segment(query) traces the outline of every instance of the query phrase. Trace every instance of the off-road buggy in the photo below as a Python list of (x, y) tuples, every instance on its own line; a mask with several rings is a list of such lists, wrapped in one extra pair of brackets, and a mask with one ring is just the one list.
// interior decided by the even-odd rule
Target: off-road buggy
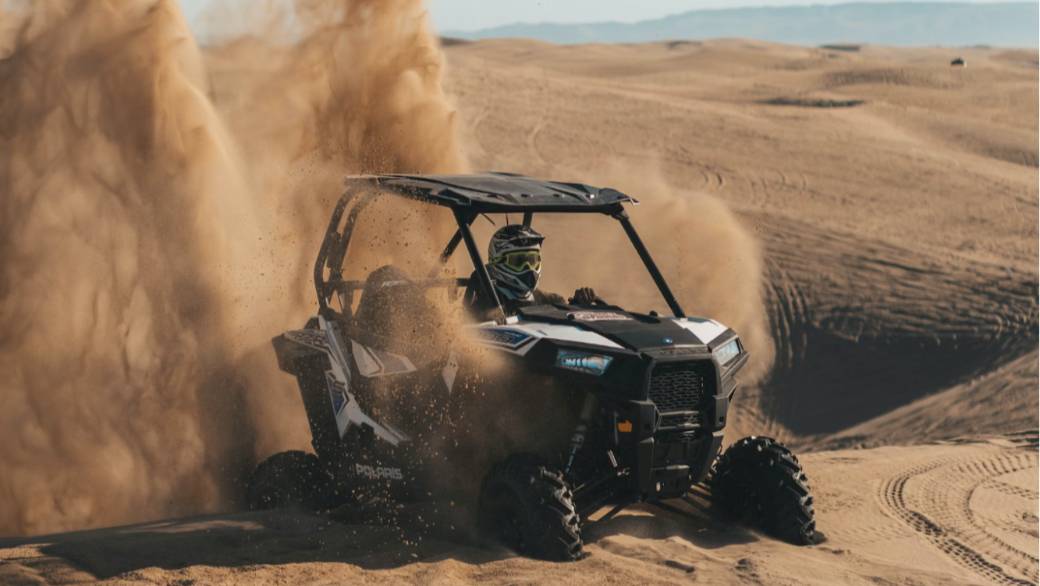
[[(804, 474), (795, 456), (778, 442), (762, 437), (745, 438), (720, 454), (729, 408), (737, 387), (736, 376), (749, 358), (736, 333), (714, 320), (686, 316), (627, 215), (623, 205), (636, 202), (617, 190), (496, 173), (470, 176), (370, 176), (351, 178), (333, 213), (313, 271), (319, 310), (303, 329), (284, 333), (273, 340), (281, 369), (297, 378), (313, 439), (314, 454), (296, 451), (276, 454), (260, 464), (249, 481), (247, 503), (256, 510), (291, 505), (327, 509), (381, 495), (396, 499), (420, 498), (430, 493), (429, 486), (478, 465), (480, 455), (499, 454), (498, 461), (481, 464), (479, 490), (474, 499), (480, 527), (520, 553), (546, 559), (569, 560), (582, 556), (582, 527), (592, 514), (612, 505), (604, 520), (634, 502), (660, 503), (696, 492), (724, 512), (793, 543), (808, 544), (816, 538), (813, 505)], [(529, 226), (539, 214), (599, 214), (618, 221), (673, 314), (638, 313), (602, 303), (589, 306), (562, 304), (525, 307), (510, 317), (503, 312), (462, 327), (466, 336), (509, 363), (505, 383), (519, 402), (515, 407), (478, 411), (470, 423), (459, 423), (468, 403), (480, 403), (483, 396), (459, 388), (480, 379), (466, 378), (464, 360), (453, 347), (427, 342), (430, 322), (423, 315), (423, 296), (436, 290), (478, 286), (502, 307), (470, 227), (478, 217), (511, 214)], [(363, 280), (344, 279), (344, 260), (360, 216), (376, 197), (396, 196), (449, 209), (458, 226), (427, 279), (412, 279), (394, 267), (380, 267)], [(539, 431), (531, 447), (496, 439), (500, 418), (518, 417), (536, 429), (544, 418), (567, 423), (566, 434)], [(471, 278), (440, 278), (458, 245), (464, 244), (474, 271)], [(463, 449), (452, 435), (474, 430), (481, 428), (481, 442)], [(405, 320), (405, 341), (388, 333), (387, 323)]]

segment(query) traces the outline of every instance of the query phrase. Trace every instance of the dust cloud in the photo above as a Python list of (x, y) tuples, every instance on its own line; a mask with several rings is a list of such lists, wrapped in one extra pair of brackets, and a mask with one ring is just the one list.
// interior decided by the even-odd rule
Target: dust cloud
[[(637, 168), (615, 163), (589, 173), (582, 181), (616, 188), (641, 202), (627, 209), (630, 217), (687, 315), (710, 317), (737, 331), (752, 357), (739, 378), (744, 385), (754, 383), (767, 374), (773, 362), (774, 350), (765, 308), (761, 249), (756, 239), (723, 202), (714, 196), (684, 190), (670, 183), (656, 165), (645, 164)], [(655, 310), (667, 316), (669, 309), (617, 221), (603, 217), (565, 218), (546, 216), (536, 220), (536, 228), (546, 235), (543, 281), (546, 289), (569, 297), (576, 287), (591, 286), (606, 301), (637, 312)]]
[[(298, 0), (292, 12), (284, 12), (286, 2), (266, 3), (273, 8), (259, 15), (253, 2), (223, 4), (224, 22), (229, 11), (250, 15), (263, 35), (244, 36), (233, 30), (234, 37), (206, 52), (212, 93), (249, 166), (250, 198), (264, 212), (262, 236), (245, 260), (254, 269), (242, 273), (235, 294), (243, 315), (235, 338), (255, 344), (238, 365), (250, 382), (249, 410), (260, 433), (255, 448), (258, 456), (291, 447), (307, 448), (310, 438), (294, 380), (277, 372), (266, 340), (288, 328), (300, 327), (315, 309), (311, 270), (330, 212), (343, 189), (343, 175), (385, 172), (462, 172), (467, 166), (455, 133), (455, 115), (441, 88), (442, 58), (436, 39), (429, 33), (421, 0)], [(367, 208), (348, 257), (347, 278), (362, 278), (380, 266), (391, 264), (420, 277), (451, 233), (451, 217), (383, 197)], [(220, 29), (208, 33), (220, 38)]]
[[(455, 142), (453, 114), (440, 89), (441, 58), (419, 1), (303, 1), (270, 13), (265, 25), (293, 31), (279, 42), (241, 36), (202, 56), (174, 1), (97, 0), (74, 2), (7, 3), (0, 35), (0, 82), (6, 90), (0, 104), (0, 223), (3, 272), (0, 281), (0, 371), (0, 442), (0, 534), (43, 532), (132, 521), (223, 507), (237, 491), (233, 483), (257, 454), (306, 442), (306, 427), (285, 413), (303, 412), (288, 377), (274, 377), (266, 339), (301, 323), (313, 304), (307, 272), (331, 203), (345, 174), (387, 171), (462, 171), (466, 165)], [(435, 226), (413, 214), (405, 222), (420, 232)]]
[[(0, 4), (0, 173), (0, 317), (5, 325), (0, 335), (0, 534), (30, 534), (143, 520), (230, 507), (255, 459), (283, 449), (307, 447), (310, 439), (293, 379), (278, 372), (267, 339), (301, 325), (314, 308), (310, 268), (344, 175), (383, 172), (465, 172), (468, 164), (457, 139), (455, 114), (440, 85), (444, 61), (420, 0), (317, 0), (223, 3), (205, 32), (211, 46), (201, 52), (174, 0), (43, 0)], [(757, 248), (718, 201), (678, 194), (640, 174), (620, 171), (582, 178), (647, 196), (635, 220), (690, 312), (717, 316), (742, 333), (753, 349), (768, 346), (761, 310)], [(352, 251), (352, 278), (391, 263), (421, 277), (451, 231), (450, 216), (381, 201), (370, 207), (356, 240), (372, 244)], [(603, 265), (561, 260), (565, 272), (588, 285), (604, 274), (616, 275), (601, 293), (635, 309), (652, 303), (623, 284), (639, 260), (625, 257), (628, 243), (598, 235), (588, 240), (609, 253)]]

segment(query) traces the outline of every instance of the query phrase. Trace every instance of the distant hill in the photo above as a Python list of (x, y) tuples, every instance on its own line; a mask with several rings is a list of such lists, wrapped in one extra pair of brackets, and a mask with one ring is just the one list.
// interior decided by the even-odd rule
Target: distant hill
[(466, 39), (513, 37), (532, 38), (556, 43), (633, 42), (730, 37), (740, 37), (795, 44), (815, 45), (827, 43), (865, 43), (891, 45), (932, 45), (959, 46), (980, 45), (1034, 47), (1038, 46), (1038, 2), (1015, 2), (991, 4), (901, 2), (897, 3), (855, 3), (825, 6), (757, 7), (693, 11), (635, 23), (602, 22), (579, 24), (514, 24), (474, 31), (444, 31), (445, 36)]

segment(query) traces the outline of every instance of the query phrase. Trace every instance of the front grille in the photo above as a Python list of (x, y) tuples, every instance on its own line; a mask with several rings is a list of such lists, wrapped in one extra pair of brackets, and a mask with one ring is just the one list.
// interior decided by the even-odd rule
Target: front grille
[(666, 415), (673, 412), (694, 411), (702, 411), (705, 399), (710, 393), (710, 364), (694, 362), (658, 364), (652, 372), (648, 397), (663, 415), (663, 424), (672, 424), (693, 423), (692, 415), (686, 414)]
[(690, 425), (699, 423), (699, 413), (695, 412), (681, 412), (679, 413), (675, 413), (663, 415), (661, 418), (660, 427), (665, 428), (670, 428)]
[(669, 357), (688, 356), (698, 354), (706, 354), (708, 351), (706, 347), (702, 345), (681, 345), (677, 346), (673, 346), (649, 349), (647, 353), (655, 357)]

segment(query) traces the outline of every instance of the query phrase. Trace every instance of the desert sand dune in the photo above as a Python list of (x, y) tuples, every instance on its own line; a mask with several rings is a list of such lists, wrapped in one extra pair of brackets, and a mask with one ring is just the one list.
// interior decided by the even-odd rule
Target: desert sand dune
[[(885, 442), (911, 444), (923, 437), (954, 437), (984, 433), (997, 427), (994, 420), (999, 419), (1004, 428), (1010, 430), (1029, 430), (1035, 428), (1035, 396), (1027, 391), (1036, 385), (1038, 355), (1033, 351), (991, 372), (951, 388), (929, 395), (870, 420), (819, 440), (824, 446), (867, 445)], [(945, 413), (939, 418), (935, 413)]]
[[(565, 47), (520, 40), (473, 43), (449, 48), (450, 83), (468, 120), (477, 165), (564, 176), (593, 176), (607, 165), (659, 172), (676, 192), (709, 192), (736, 209), (764, 244), (777, 366), (762, 392), (749, 388), (741, 417), (802, 444), (807, 436), (840, 431), (1009, 363), (1036, 348), (1037, 85), (1033, 51), (961, 51), (973, 68), (961, 70), (948, 67), (949, 50), (865, 47), (854, 53), (734, 40), (703, 43)], [(1035, 378), (1009, 388), (1004, 399), (1035, 413)], [(1004, 408), (975, 414), (972, 431), (1007, 431)], [(959, 435), (964, 428), (933, 423), (904, 430), (901, 438)], [(818, 103), (862, 102), (852, 107), (811, 107)], [(628, 182), (638, 196), (638, 172)], [(952, 418), (952, 413), (938, 410), (934, 418)]]
[[(773, 348), (755, 348), (775, 365), (758, 383), (743, 388), (730, 438), (753, 432), (779, 436), (802, 449), (826, 544), (796, 548), (722, 521), (686, 503), (652, 517), (640, 506), (588, 530), (590, 558), (566, 566), (537, 562), (475, 544), (463, 518), (429, 509), (402, 511), (395, 528), (362, 519), (288, 513), (230, 514), (0, 542), (0, 583), (71, 583), (99, 579), (146, 583), (457, 582), (521, 583), (888, 584), (1031, 584), (1037, 582), (1037, 342), (1038, 83), (1036, 51), (860, 48), (855, 51), (795, 47), (741, 40), (625, 45), (558, 46), (525, 40), (454, 42), (447, 47), (447, 92), (457, 105), (464, 145), (473, 167), (607, 184), (623, 176), (623, 187), (639, 198), (642, 183), (664, 184), (681, 198), (705, 194), (724, 201), (762, 245), (767, 313)], [(635, 222), (651, 232), (655, 222), (639, 215), (647, 206), (634, 211)], [(960, 54), (970, 67), (952, 70), (948, 61)]]

